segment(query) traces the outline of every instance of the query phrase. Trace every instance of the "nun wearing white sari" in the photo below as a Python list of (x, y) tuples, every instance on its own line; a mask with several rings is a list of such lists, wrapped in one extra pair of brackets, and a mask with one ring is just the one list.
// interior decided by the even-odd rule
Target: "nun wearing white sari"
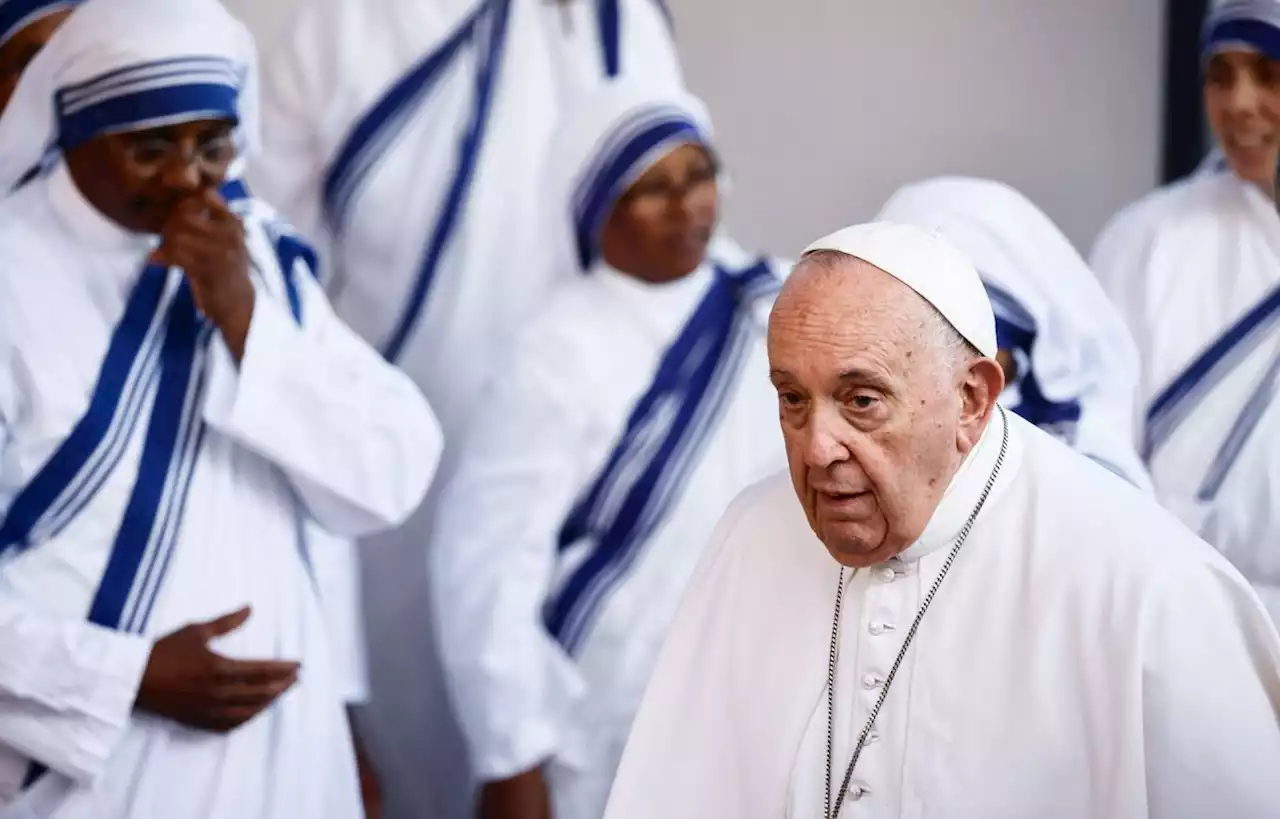
[(441, 445), (438, 425), (414, 384), (336, 319), (313, 277), (313, 251), (229, 172), (257, 141), (255, 70), (251, 37), (215, 0), (93, 0), (71, 16), (29, 67), (0, 123), (0, 186), (19, 189), (0, 203), (0, 701), (0, 815), (7, 819), (137, 819), (207, 817), (359, 819), (363, 811), (340, 682), (302, 531), (315, 524), (347, 538), (398, 525), (425, 494)]
[(1124, 210), (1103, 230), (1092, 255), (1093, 267), (1127, 320), (1137, 342), (1141, 363), (1142, 448), (1161, 501), (1226, 555), (1254, 585), (1275, 619), (1280, 623), (1280, 402), (1275, 391), (1280, 370), (1280, 222), (1274, 198), (1280, 129), (1280, 4), (1278, 0), (1232, 0), (1214, 5), (1204, 27), (1204, 100), (1224, 163), (1210, 163), (1189, 178), (1155, 192)]
[(559, 819), (599, 819), (635, 711), (666, 626), (712, 526), (736, 492), (784, 463), (774, 401), (765, 374), (763, 327), (782, 269), (765, 258), (739, 269), (721, 265), (706, 256), (718, 216), (717, 169), (704, 110), (686, 94), (620, 85), (603, 89), (560, 130), (561, 194), (554, 200), (571, 281), (560, 287), (518, 338), (510, 365), (497, 372), (466, 439), (458, 471), (443, 495), (431, 556), (437, 623), (450, 688), (482, 787), (479, 815), (492, 819), (553, 815)]
[(1136, 391), (1139, 368), (1134, 342), (1124, 322), (1077, 251), (1050, 219), (1022, 194), (1007, 185), (989, 180), (958, 177), (939, 177), (902, 187), (886, 202), (877, 219), (917, 225), (937, 232), (964, 253), (978, 270), (994, 310), (1000, 361), (1007, 381), (999, 401), (1010, 410), (1135, 485), (1149, 491), (1151, 482), (1135, 446)]
[[(339, 316), (417, 382), (440, 417), (447, 445), (441, 471), (448, 475), (456, 458), (455, 442), (469, 418), (482, 383), (502, 361), (510, 337), (554, 280), (572, 273), (547, 264), (538, 215), (546, 205), (544, 161), (561, 104), (611, 78), (640, 75), (674, 83), (680, 77), (668, 20), (659, 0), (302, 0), (293, 23), (271, 51), (264, 86), (266, 147), (249, 178), (303, 232), (318, 239), (325, 286)], [(456, 819), (467, 812), (461, 738), (448, 710), (428, 615), (424, 559), (434, 506), (434, 494), (409, 524), (362, 549), (370, 670), (370, 702), (361, 722), (382, 776), (390, 808), (401, 815)]]

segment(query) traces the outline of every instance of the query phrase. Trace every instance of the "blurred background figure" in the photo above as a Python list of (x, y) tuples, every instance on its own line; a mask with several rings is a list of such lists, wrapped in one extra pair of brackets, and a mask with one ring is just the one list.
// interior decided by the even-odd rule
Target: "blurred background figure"
[(432, 552), (435, 611), (450, 684), (482, 788), (479, 816), (486, 819), (599, 819), (629, 730), (669, 621), (715, 523), (737, 492), (785, 465), (764, 349), (764, 322), (786, 266), (762, 258), (735, 270), (707, 257), (719, 218), (718, 165), (706, 112), (698, 101), (678, 91), (618, 83), (587, 98), (559, 124), (548, 207), (556, 218), (552, 231), (566, 280), (526, 328), (480, 404), (455, 476), (443, 498)]
[[(457, 447), (482, 383), (501, 365), (507, 344), (552, 282), (577, 274), (552, 266), (539, 214), (546, 208), (545, 163), (559, 109), (568, 101), (620, 77), (644, 77), (662, 85), (680, 82), (666, 9), (655, 0), (432, 0), (301, 0), (283, 36), (268, 51), (264, 92), (265, 147), (250, 179), (319, 245), (324, 283), (339, 315), (390, 360), (405, 369), (432, 400), (447, 436), (442, 478), (457, 464)], [(361, 557), (368, 640), (370, 704), (361, 727), (379, 769), (390, 816), (450, 819), (470, 811), (465, 751), (447, 703), (432, 634), (425, 562), (435, 505), (433, 496), (401, 531), (377, 538)]]
[(1011, 410), (1140, 488), (1150, 490), (1150, 480), (1136, 449), (1134, 426), (1139, 365), (1135, 345), (1122, 318), (1107, 298), (1089, 267), (1058, 228), (1029, 200), (1001, 182), (945, 176), (905, 186), (889, 199), (877, 219), (913, 224), (939, 232), (970, 259), (982, 277), (995, 313), (1000, 362), (1005, 371), (1006, 387), (999, 400)]
[(1143, 450), (1162, 502), (1218, 548), (1250, 579), (1275, 619), (1280, 617), (1280, 401), (1276, 400), (1280, 363), (1280, 225), (1275, 200), (1277, 157), (1280, 152), (1280, 3), (1275, 0), (1226, 0), (1213, 6), (1203, 28), (1203, 101), (1221, 157), (1191, 177), (1145, 197), (1116, 216), (1101, 235), (1093, 252), (1093, 265), (1134, 332), (1142, 364)]
[(62, 23), (82, 0), (3, 0), (0, 4), (0, 113), (6, 107), (23, 72)]

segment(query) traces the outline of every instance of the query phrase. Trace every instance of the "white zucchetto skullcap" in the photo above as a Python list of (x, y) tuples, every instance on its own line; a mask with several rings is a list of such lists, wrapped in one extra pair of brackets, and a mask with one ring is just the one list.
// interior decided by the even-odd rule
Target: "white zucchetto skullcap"
[(888, 222), (875, 222), (845, 228), (813, 243), (805, 249), (804, 254), (824, 250), (841, 252), (869, 263), (902, 282), (931, 304), (961, 336), (986, 357), (994, 358), (998, 351), (994, 316), (986, 289), (971, 262), (957, 249), (938, 234), (915, 226)]

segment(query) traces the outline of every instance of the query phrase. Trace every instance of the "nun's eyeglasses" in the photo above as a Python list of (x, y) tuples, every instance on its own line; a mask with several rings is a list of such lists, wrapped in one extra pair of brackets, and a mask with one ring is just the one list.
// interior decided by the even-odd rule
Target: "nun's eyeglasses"
[(191, 151), (184, 144), (187, 140), (160, 135), (149, 135), (125, 142), (123, 150), (125, 159), (139, 175), (155, 176), (176, 163), (184, 168), (193, 167), (203, 175), (221, 176), (236, 156), (236, 145), (233, 135), (229, 132), (200, 140)]
[(659, 213), (674, 204), (687, 204), (692, 207), (704, 205), (715, 199), (718, 170), (713, 164), (690, 172), (684, 180), (659, 179), (638, 181), (622, 198), (621, 203), (646, 213)]

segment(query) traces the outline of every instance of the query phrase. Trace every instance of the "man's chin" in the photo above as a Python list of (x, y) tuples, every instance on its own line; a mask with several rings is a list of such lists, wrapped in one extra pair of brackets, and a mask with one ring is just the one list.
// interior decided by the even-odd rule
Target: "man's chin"
[(903, 550), (882, 537), (860, 537), (856, 535), (831, 532), (820, 538), (823, 542), (832, 558), (844, 567), (857, 569), (872, 566), (887, 561)]

